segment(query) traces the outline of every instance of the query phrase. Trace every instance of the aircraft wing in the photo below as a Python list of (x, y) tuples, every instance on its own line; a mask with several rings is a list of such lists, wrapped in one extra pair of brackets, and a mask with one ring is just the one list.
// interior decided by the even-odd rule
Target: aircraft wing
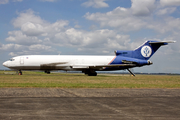
[(57, 63), (53, 63), (41, 64), (41, 66), (55, 66), (61, 64), (66, 64), (68, 62), (55, 62)]
[(89, 66), (89, 68), (93, 68), (92, 69), (94, 68), (95, 69), (106, 67), (133, 67), (137, 65), (135, 64), (113, 64), (109, 65), (99, 65)]
[(78, 70), (90, 69), (99, 70), (103, 69), (107, 67), (111, 68), (114, 67), (121, 67), (119, 66), (126, 67), (134, 67), (137, 65), (135, 64), (118, 64), (104, 65), (91, 65), (93, 64), (88, 65), (83, 64), (69, 65), (65, 64), (69, 62), (59, 62), (55, 63), (51, 63), (43, 64), (40, 65), (45, 67), (48, 66), (55, 66), (60, 65), (58, 66), (63, 68), (64, 67), (68, 67)]
[(121, 67), (119, 66), (124, 67), (134, 67), (137, 65), (135, 64), (114, 64), (110, 65), (76, 65), (70, 66), (74, 69), (80, 69), (78, 70), (84, 69), (91, 69), (98, 70), (108, 67), (110, 68), (115, 67)]

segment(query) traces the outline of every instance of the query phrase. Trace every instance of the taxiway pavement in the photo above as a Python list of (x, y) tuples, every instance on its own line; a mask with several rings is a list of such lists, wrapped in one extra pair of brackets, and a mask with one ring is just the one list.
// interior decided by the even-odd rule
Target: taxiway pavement
[(94, 119), (101, 120), (99, 119), (108, 120), (137, 120), (144, 120), (142, 119), (151, 120), (176, 120), (180, 119), (180, 89), (72, 89), (50, 88), (0, 88), (0, 120), (14, 120), (18, 119), (31, 120), (54, 120), (58, 119), (69, 120), (90, 120)]

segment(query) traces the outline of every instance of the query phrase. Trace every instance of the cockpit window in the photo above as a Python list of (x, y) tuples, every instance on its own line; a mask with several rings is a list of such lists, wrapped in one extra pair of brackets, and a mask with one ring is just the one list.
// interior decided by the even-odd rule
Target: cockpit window
[(16, 59), (11, 58), (10, 61), (14, 61)]

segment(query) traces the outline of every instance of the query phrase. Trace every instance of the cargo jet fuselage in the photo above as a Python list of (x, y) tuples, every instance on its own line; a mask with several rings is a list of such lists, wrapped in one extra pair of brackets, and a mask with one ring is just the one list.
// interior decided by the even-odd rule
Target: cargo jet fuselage
[(10, 60), (3, 63), (4, 66), (14, 70), (18, 70), (20, 75), (22, 75), (22, 70), (41, 70), (47, 72), (45, 73), (50, 73), (50, 71), (55, 70), (76, 71), (81, 71), (86, 74), (90, 76), (95, 76), (97, 75), (96, 71), (105, 71), (120, 70), (127, 69), (133, 76), (134, 74), (128, 69), (130, 68), (137, 67), (141, 67), (145, 65), (151, 65), (152, 63), (149, 59), (157, 50), (161, 45), (167, 45), (167, 44), (172, 42), (173, 41), (168, 42), (150, 41), (146, 41), (145, 43), (136, 49), (132, 51), (115, 51), (115, 56), (99, 56), (69, 55), (27, 55), (14, 57), (10, 59)]

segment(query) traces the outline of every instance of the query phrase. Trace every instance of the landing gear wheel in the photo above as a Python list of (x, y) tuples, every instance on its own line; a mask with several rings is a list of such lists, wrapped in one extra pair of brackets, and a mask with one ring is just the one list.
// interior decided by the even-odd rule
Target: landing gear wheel
[(95, 73), (88, 73), (88, 76), (97, 76), (97, 75), (96, 71)]
[(50, 71), (45, 71), (45, 73), (50, 74)]
[(85, 73), (85, 75), (92, 76), (97, 76), (97, 73), (93, 70), (86, 70), (81, 72)]
[(93, 72), (88, 72), (84, 74), (87, 74), (89, 76), (97, 76), (97, 74), (94, 70)]

